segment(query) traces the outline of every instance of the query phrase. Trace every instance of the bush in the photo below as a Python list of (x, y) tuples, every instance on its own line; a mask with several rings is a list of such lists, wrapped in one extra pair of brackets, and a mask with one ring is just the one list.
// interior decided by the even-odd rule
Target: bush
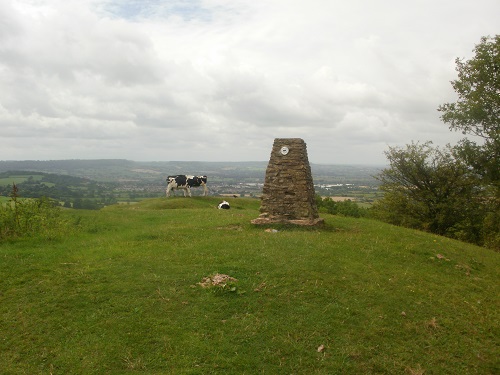
[(391, 166), (385, 169), (376, 177), (381, 183), (380, 189), (385, 193), (383, 198), (375, 202), (371, 210), (373, 217), (389, 223), (426, 231), (483, 246), (498, 248), (500, 220), (498, 215), (499, 207), (498, 199), (493, 188), (484, 184), (484, 180), (461, 158), (460, 149), (449, 145), (443, 149), (431, 147), (432, 141), (423, 144), (413, 143), (403, 148), (391, 148), (385, 153)]

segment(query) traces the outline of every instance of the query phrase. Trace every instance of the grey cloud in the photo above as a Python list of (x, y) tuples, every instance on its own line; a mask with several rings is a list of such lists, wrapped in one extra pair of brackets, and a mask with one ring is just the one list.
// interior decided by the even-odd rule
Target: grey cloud
[[(385, 147), (431, 138), (439, 143), (457, 139), (440, 121), (436, 107), (455, 98), (449, 81), (455, 77), (454, 57), (468, 57), (480, 37), (497, 31), (497, 16), (500, 5), (490, 0), (481, 0), (473, 5), (464, 0), (448, 0), (438, 5), (430, 1), (408, 4), (391, 0), (385, 3), (314, 0), (307, 2), (276, 0), (261, 2), (246, 0), (206, 0), (193, 3), (148, 1), (5, 0), (0, 3), (0, 95), (0, 126), (9, 146), (0, 150), (0, 158), (62, 157), (66, 158), (97, 157), (176, 160), (264, 160), (275, 137), (303, 137), (315, 162), (383, 162)], [(457, 10), (452, 18), (449, 14), (449, 6)], [(235, 155), (230, 152), (235, 146), (239, 150)], [(184, 151), (194, 145), (190, 154)]]

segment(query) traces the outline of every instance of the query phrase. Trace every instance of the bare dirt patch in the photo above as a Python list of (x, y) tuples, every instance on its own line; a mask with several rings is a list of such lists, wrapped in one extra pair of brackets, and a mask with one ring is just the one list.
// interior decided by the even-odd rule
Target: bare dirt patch
[(202, 287), (205, 288), (214, 287), (212, 286), (224, 287), (229, 283), (233, 283), (238, 281), (237, 279), (225, 274), (220, 274), (218, 273), (212, 276), (204, 277), (201, 282), (197, 283)]

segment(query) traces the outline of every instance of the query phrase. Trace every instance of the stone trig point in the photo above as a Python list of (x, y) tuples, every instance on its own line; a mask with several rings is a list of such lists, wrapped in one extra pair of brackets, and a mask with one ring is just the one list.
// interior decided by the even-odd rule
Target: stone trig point
[(261, 201), (260, 216), (250, 222), (254, 224), (271, 224), (275, 223), (313, 226), (325, 222), (319, 217), (315, 197), (315, 192), (307, 152), (306, 144), (301, 138), (275, 138), (269, 162), (267, 168)]

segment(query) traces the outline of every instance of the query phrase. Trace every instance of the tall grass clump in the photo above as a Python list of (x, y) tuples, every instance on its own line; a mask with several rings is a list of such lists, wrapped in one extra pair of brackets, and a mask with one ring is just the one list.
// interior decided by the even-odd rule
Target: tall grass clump
[(60, 234), (67, 223), (61, 216), (60, 210), (50, 199), (43, 197), (36, 199), (24, 199), (19, 197), (17, 185), (13, 184), (10, 199), (6, 204), (0, 204), (0, 241), (2, 240), (25, 237), (41, 236), (47, 238), (53, 238)]

